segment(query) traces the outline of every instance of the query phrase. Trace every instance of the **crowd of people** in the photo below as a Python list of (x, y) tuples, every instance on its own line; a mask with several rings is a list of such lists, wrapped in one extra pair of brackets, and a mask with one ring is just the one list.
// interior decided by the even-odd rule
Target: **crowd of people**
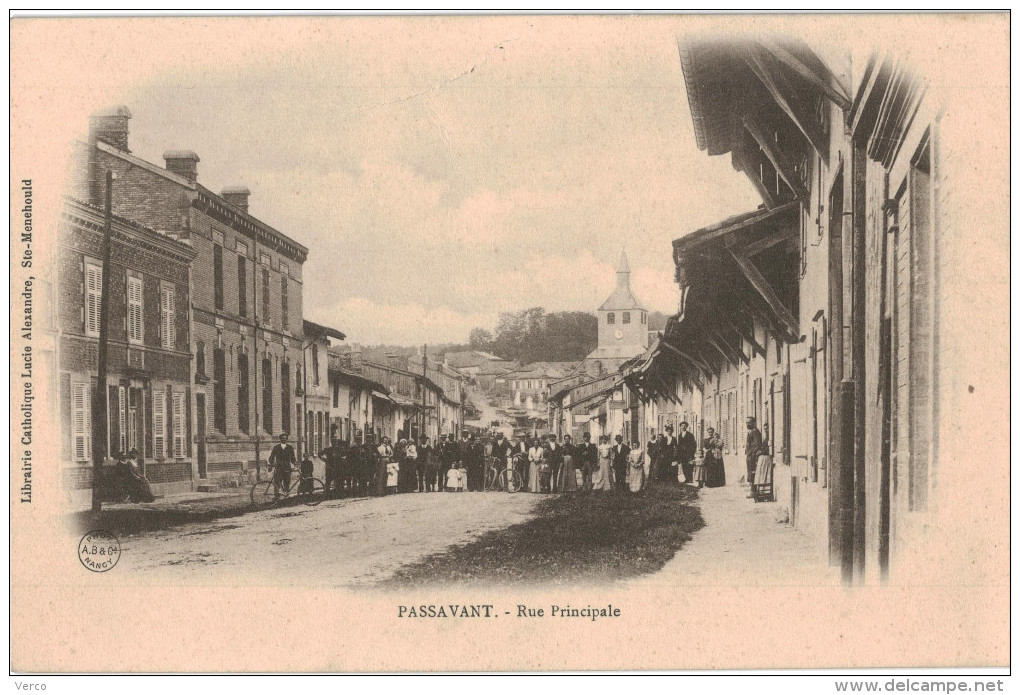
[[(445, 434), (434, 445), (429, 437), (401, 438), (394, 444), (387, 436), (377, 443), (370, 437), (361, 445), (335, 440), (318, 454), (325, 464), (324, 486), (328, 495), (347, 497), (409, 493), (480, 491), (493, 488), (493, 482), (507, 469), (513, 471), (521, 489), (536, 493), (563, 493), (577, 491), (620, 491), (639, 492), (651, 483), (720, 487), (726, 484), (722, 440), (711, 426), (699, 444), (685, 421), (680, 423), (678, 435), (669, 424), (657, 438), (653, 433), (644, 447), (640, 441), (625, 442), (623, 436), (599, 436), (596, 443), (588, 432), (576, 443), (570, 435), (529, 438), (523, 434), (514, 442), (500, 433), (484, 438), (463, 431), (460, 440)], [(747, 482), (762, 478), (762, 471), (756, 470), (761, 456), (768, 453), (767, 430), (764, 438), (752, 418), (748, 418), (747, 453)], [(282, 451), (274, 451), (270, 462), (294, 464), (292, 448), (281, 438)], [(310, 475), (311, 462), (307, 460), (301, 464), (302, 475)]]

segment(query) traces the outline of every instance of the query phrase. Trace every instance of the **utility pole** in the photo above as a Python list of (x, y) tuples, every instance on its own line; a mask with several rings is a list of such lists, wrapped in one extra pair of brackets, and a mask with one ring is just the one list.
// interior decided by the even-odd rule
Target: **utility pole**
[(259, 323), (258, 316), (258, 304), (259, 300), (258, 287), (258, 271), (260, 264), (258, 244), (258, 230), (256, 229), (253, 234), (254, 259), (252, 263), (253, 273), (253, 345), (254, 359), (250, 368), (252, 373), (254, 390), (255, 416), (254, 429), (255, 440), (254, 444), (255, 454), (256, 480), (261, 482), (260, 441), (259, 428), (260, 424), (259, 395), (258, 377), (261, 366), (258, 357)]
[(427, 344), (423, 345), (422, 372), (422, 413), (421, 426), (419, 432), (419, 439), (426, 434), (427, 420), (427, 409), (426, 392), (427, 370)]
[(106, 382), (107, 378), (108, 329), (109, 307), (109, 281), (111, 257), (112, 209), (112, 188), (114, 173), (108, 170), (106, 174), (105, 207), (105, 220), (102, 247), (102, 268), (100, 302), (98, 358), (98, 371), (97, 384), (92, 400), (92, 423), (93, 463), (92, 512), (97, 513), (101, 511), (101, 499), (100, 490), (103, 474), (103, 466), (107, 453), (107, 413), (108, 403)]

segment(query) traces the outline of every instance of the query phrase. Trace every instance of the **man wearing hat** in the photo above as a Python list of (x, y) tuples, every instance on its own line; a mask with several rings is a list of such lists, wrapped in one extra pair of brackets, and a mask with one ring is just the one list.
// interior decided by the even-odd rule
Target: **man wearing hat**
[[(762, 434), (756, 425), (756, 421), (754, 417), (748, 417), (746, 426), (748, 431), (745, 446), (745, 451), (748, 485), (753, 485), (757, 464), (758, 457), (762, 452)], [(753, 497), (753, 494), (749, 494), (748, 497)]]
[(677, 442), (677, 447), (678, 451), (677, 456), (684, 475), (684, 482), (689, 484), (693, 481), (694, 465), (693, 461), (697, 452), (697, 443), (693, 434), (688, 431), (688, 422), (682, 422), (679, 424), (680, 432)]

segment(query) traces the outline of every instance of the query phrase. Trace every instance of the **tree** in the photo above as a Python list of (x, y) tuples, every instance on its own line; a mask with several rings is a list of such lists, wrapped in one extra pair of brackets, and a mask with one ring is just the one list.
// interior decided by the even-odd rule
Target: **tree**
[(522, 311), (502, 313), (494, 333), (490, 334), (483, 329), (477, 328), (471, 331), (471, 346), (475, 349), (485, 349), (503, 358), (523, 362), (546, 361), (576, 361), (584, 358), (597, 345), (597, 318), (589, 312), (560, 312), (546, 313), (542, 307), (533, 307)]
[(469, 336), (469, 347), (476, 350), (487, 350), (494, 337), (491, 332), (481, 327), (476, 327), (471, 330)]

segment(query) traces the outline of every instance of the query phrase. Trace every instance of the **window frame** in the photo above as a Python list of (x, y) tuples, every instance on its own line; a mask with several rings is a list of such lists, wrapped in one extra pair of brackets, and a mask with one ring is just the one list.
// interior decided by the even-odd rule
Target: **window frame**
[[(126, 319), (127, 337), (129, 344), (144, 344), (144, 285), (142, 276), (127, 274), (125, 289), (126, 295)], [(133, 287), (137, 289), (137, 296), (136, 300), (132, 298), (132, 291)]]
[(172, 285), (160, 283), (160, 346), (167, 351), (176, 349), (177, 338), (176, 333), (176, 288)]
[[(100, 319), (102, 308), (102, 266), (100, 262), (89, 259), (84, 259), (84, 293), (83, 326), (85, 335), (92, 337), (99, 337), (100, 329)], [(90, 282), (90, 272), (94, 273), (94, 288)]]

